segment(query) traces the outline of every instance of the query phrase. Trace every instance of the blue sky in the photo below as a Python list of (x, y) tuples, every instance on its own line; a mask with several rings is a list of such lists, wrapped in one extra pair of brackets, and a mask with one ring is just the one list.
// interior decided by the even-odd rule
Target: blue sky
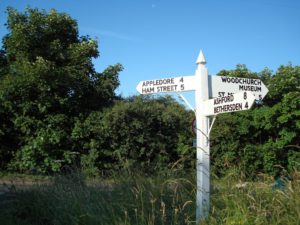
[(234, 69), (238, 63), (246, 64), (251, 71), (258, 72), (267, 67), (275, 71), (279, 66), (290, 62), (294, 65), (300, 65), (300, 0), (294, 0), (159, 0), (46, 0), (0, 0), (0, 37), (7, 33), (4, 24), (6, 20), (5, 8), (10, 5), (20, 11), (24, 11), (25, 7), (29, 6), (47, 10), (54, 8), (61, 12), (66, 12), (78, 21), (80, 35), (87, 35), (97, 39), (99, 43), (100, 57), (94, 60), (96, 70), (100, 72), (109, 65), (117, 63), (123, 64), (124, 70), (120, 75), (121, 85), (117, 92), (125, 96), (138, 94), (135, 88), (139, 81), (157, 78), (187, 75), (193, 75), (196, 68), (195, 62), (201, 48), (206, 56), (208, 72), (213, 75), (222, 69)]

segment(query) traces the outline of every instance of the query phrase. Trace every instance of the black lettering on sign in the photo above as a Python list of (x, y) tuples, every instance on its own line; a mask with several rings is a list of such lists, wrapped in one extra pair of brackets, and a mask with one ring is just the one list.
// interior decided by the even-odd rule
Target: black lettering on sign
[(261, 92), (261, 87), (257, 86), (243, 85), (239, 85), (239, 90), (242, 91), (246, 91), (257, 92)]
[(222, 82), (225, 83), (231, 83), (242, 84), (255, 85), (260, 86), (262, 84), (260, 80), (258, 79), (241, 78), (237, 77), (221, 77)]
[(230, 102), (234, 101), (234, 96), (232, 95), (230, 96), (228, 96), (216, 98), (214, 100), (214, 105), (222, 104), (223, 103)]
[(144, 81), (142, 86), (145, 87), (143, 86), (148, 86), (149, 82), (150, 81)]
[(168, 79), (163, 79), (155, 80), (154, 84), (152, 85), (160, 85), (173, 84), (174, 83), (174, 79), (172, 77), (171, 79), (167, 78)]
[(142, 88), (142, 94), (154, 93), (153, 92), (155, 91), (154, 88), (155, 87), (152, 87), (148, 88)]
[(218, 92), (218, 97), (224, 97), (225, 96), (225, 92)]
[(185, 90), (184, 89), (184, 84), (181, 84), (180, 87), (181, 91)]
[(157, 92), (173, 92), (177, 91), (177, 85), (169, 85), (167, 86), (161, 86), (157, 87)]
[(218, 106), (214, 107), (214, 114), (216, 114), (226, 112), (232, 112), (242, 110), (242, 103), (235, 103), (233, 104), (229, 104), (221, 106)]
[(247, 92), (244, 92), (244, 100), (248, 99), (247, 98)]
[(184, 82), (183, 77), (181, 77), (180, 82)]

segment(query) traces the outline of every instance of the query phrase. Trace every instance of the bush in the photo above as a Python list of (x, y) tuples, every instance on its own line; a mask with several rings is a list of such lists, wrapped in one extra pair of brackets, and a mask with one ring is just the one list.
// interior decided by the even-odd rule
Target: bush
[(192, 136), (190, 126), (190, 121), (192, 121), (192, 114), (186, 111), (183, 106), (179, 104), (169, 97), (154, 99), (135, 97), (137, 98), (118, 102), (112, 109), (101, 112), (93, 112), (83, 121), (78, 120), (72, 134), (72, 138), (75, 143), (80, 143), (79, 147), (86, 156), (82, 159), (86, 160), (89, 155), (93, 152), (93, 163), (100, 171), (119, 170), (138, 170), (149, 173), (165, 170), (181, 158), (189, 156), (193, 156), (195, 151), (192, 147)]

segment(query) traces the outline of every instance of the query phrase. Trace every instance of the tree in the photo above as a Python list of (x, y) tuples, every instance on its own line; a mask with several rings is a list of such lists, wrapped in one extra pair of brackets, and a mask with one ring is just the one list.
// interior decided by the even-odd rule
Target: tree
[(0, 78), (1, 130), (0, 134), (1, 142), (1, 159), (8, 163), (12, 159), (10, 167), (21, 170), (35, 169), (43, 171), (59, 170), (64, 163), (71, 163), (74, 157), (70, 145), (70, 134), (76, 117), (87, 117), (91, 111), (102, 110), (106, 107), (111, 106), (116, 98), (114, 91), (119, 85), (118, 73), (122, 70), (122, 66), (118, 64), (109, 67), (102, 73), (96, 72), (91, 59), (99, 56), (97, 42), (87, 36), (79, 37), (77, 22), (65, 13), (59, 13), (55, 10), (47, 11), (29, 8), (23, 13), (18, 12), (14, 9), (8, 8), (7, 12), (8, 16), (7, 23), (8, 34), (3, 38), (3, 45), (0, 55), (0, 63), (2, 67), (0, 71)]
[[(84, 121), (77, 121), (75, 128), (72, 133), (73, 142), (81, 143), (79, 147), (84, 153), (84, 160), (89, 160), (90, 164), (102, 171), (117, 170), (124, 168), (131, 170), (143, 171), (149, 173), (156, 171), (166, 170), (172, 164), (184, 156), (192, 156), (187, 161), (191, 162), (195, 153), (192, 146), (192, 136), (190, 126), (193, 114), (186, 111), (186, 109), (170, 97), (163, 97), (154, 99), (140, 96), (135, 98), (118, 102), (113, 108), (102, 113), (98, 112), (93, 113)], [(181, 166), (185, 166), (182, 162)]]
[(300, 169), (299, 165), (300, 159), (299, 149), (300, 123), (300, 94), (299, 90), (300, 74), (299, 66), (294, 67), (290, 64), (286, 66), (281, 66), (275, 74), (272, 74), (270, 70), (266, 69), (259, 73), (253, 73), (244, 67), (242, 71), (239, 65), (236, 70), (226, 71), (221, 71), (220, 74), (228, 76), (237, 76), (255, 78), (261, 78), (270, 90), (263, 102), (258, 104), (251, 110), (242, 112), (223, 115), (219, 115), (213, 128), (211, 137), (212, 151), (212, 163), (214, 171), (218, 174), (226, 172), (237, 165), (241, 172), (250, 177), (254, 177), (259, 172), (264, 172), (277, 176), (283, 168), (291, 170), (295, 168)]

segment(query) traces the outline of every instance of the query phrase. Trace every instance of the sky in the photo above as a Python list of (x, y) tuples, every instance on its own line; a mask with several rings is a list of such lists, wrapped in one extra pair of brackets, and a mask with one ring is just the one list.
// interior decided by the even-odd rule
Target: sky
[(125, 67), (119, 76), (121, 84), (116, 92), (125, 97), (138, 94), (136, 87), (139, 81), (168, 77), (175, 77), (195, 74), (196, 62), (200, 49), (204, 53), (207, 63), (209, 74), (214, 75), (223, 69), (235, 69), (237, 64), (245, 64), (252, 72), (260, 72), (266, 67), (274, 71), (281, 65), (292, 63), (292, 65), (300, 65), (300, 0), (294, 0), (144, 0), (0, 0), (0, 38), (8, 32), (5, 27), (6, 15), (5, 10), (9, 5), (23, 12), (27, 6), (48, 10), (53, 8), (61, 12), (67, 13), (78, 22), (80, 35), (88, 35), (98, 41), (99, 45), (100, 57), (94, 60), (95, 67), (98, 72), (103, 71), (107, 66), (120, 63)]

